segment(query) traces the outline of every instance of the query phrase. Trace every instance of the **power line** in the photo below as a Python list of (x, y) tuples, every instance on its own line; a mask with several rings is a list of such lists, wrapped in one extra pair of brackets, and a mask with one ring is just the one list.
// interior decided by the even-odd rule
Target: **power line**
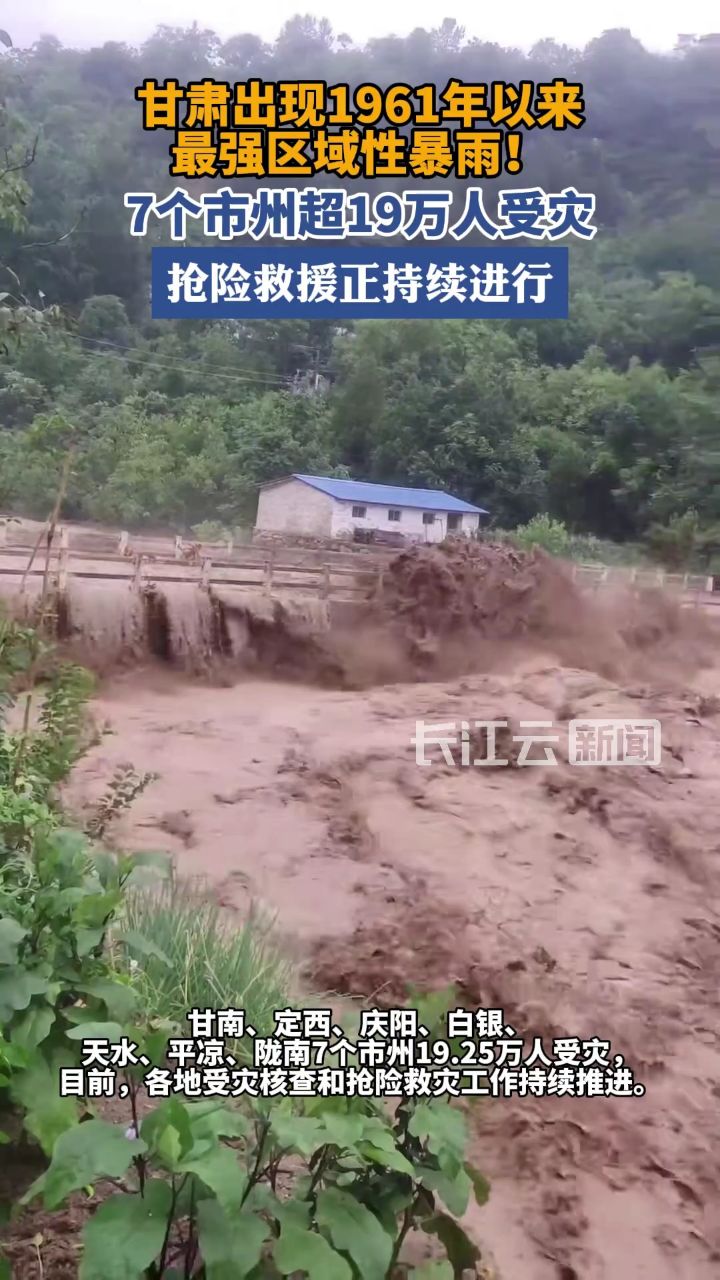
[[(202, 367), (213, 373), (220, 375), (236, 377), (244, 373), (250, 373), (252, 377), (269, 381), (285, 382), (286, 378), (282, 375), (270, 373), (264, 374), (247, 369), (224, 366), (220, 366), (213, 364), (208, 365), (203, 362)], [(113, 347), (114, 349), (128, 353), (132, 356), (138, 355), (145, 358), (145, 353), (137, 348), (107, 340), (86, 337), (79, 334), (71, 334), (70, 336), (84, 343), (91, 343), (96, 345)], [(188, 360), (177, 360), (171, 356), (161, 358), (173, 364), (187, 365)], [(153, 351), (149, 351), (146, 358), (155, 359)], [(196, 361), (189, 361), (190, 364), (200, 364)]]
[[(220, 370), (217, 366), (208, 366), (201, 362), (181, 363), (160, 362), (152, 359), (148, 359), (141, 355), (119, 354), (109, 351), (87, 350), (85, 354), (102, 358), (108, 358), (139, 365), (140, 367), (155, 368), (168, 371), (191, 373), (198, 371), (205, 373), (209, 372), (215, 377), (230, 381), (278, 389), (292, 385), (295, 377), (283, 377), (279, 375), (256, 375), (248, 377)], [(102, 340), (85, 339), (77, 335), (68, 335), (84, 342), (93, 342)], [(120, 344), (108, 343), (122, 350)]]
[[(104, 346), (111, 346), (119, 350), (128, 351), (134, 351), (138, 348), (126, 344), (122, 344), (105, 339), (90, 338), (79, 334), (68, 334), (78, 340)], [(312, 353), (319, 360), (322, 348), (316, 344), (293, 343), (289, 344), (292, 350)], [(209, 365), (210, 370), (216, 370), (230, 373), (235, 371), (228, 366)], [(260, 375), (258, 376), (272, 378), (280, 381), (284, 380), (284, 376), (275, 374)], [(244, 372), (251, 372), (249, 369)]]

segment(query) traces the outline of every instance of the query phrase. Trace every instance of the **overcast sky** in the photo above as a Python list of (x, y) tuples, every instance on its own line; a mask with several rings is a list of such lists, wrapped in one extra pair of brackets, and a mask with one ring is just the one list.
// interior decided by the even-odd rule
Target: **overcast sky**
[(448, 0), (439, 8), (435, 0), (398, 0), (390, 7), (386, 0), (366, 0), (355, 10), (338, 0), (274, 0), (249, 7), (231, 0), (124, 0), (118, 4), (98, 4), (96, 0), (0, 0), (0, 25), (7, 28), (17, 46), (29, 45), (42, 34), (55, 34), (68, 45), (89, 46), (111, 40), (140, 44), (158, 24), (188, 25), (195, 19), (224, 36), (250, 31), (272, 41), (288, 18), (301, 11), (328, 18), (337, 32), (346, 32), (356, 41), (391, 34), (405, 35), (415, 27), (436, 27), (446, 14), (455, 18), (469, 35), (525, 49), (544, 36), (578, 47), (604, 30), (615, 27), (627, 27), (652, 50), (672, 49), (679, 33), (702, 34), (720, 29), (720, 7), (717, 0), (686, 0), (681, 4), (666, 0), (561, 0), (545, 7), (529, 0), (516, 0), (516, 4), (478, 5), (476, 0)]

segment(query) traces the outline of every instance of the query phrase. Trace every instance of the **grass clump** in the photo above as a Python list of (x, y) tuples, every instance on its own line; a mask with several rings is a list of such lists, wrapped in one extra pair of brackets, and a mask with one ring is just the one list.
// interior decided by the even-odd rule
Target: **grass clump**
[(184, 1024), (188, 1010), (195, 1008), (244, 1009), (247, 1020), (261, 1036), (273, 1034), (275, 1010), (288, 1007), (292, 988), (292, 967), (276, 942), (272, 921), (255, 909), (237, 926), (210, 895), (201, 880), (180, 880), (173, 876), (159, 884), (129, 892), (125, 905), (123, 925), (133, 932), (153, 940), (153, 949), (134, 970), (134, 980), (147, 1015)]

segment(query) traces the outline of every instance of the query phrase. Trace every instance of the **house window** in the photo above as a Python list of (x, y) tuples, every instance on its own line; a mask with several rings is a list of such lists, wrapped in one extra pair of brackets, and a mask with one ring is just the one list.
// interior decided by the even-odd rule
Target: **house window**
[(426, 512), (423, 515), (423, 525), (430, 525), (434, 524), (435, 520), (435, 514)]
[(366, 506), (360, 505), (353, 505), (352, 510), (352, 518), (366, 518), (367, 510)]
[(461, 527), (462, 515), (456, 513), (448, 515), (447, 526), (448, 532), (457, 532)]
[(388, 509), (388, 520), (392, 522), (399, 522), (401, 519), (401, 511), (398, 509)]

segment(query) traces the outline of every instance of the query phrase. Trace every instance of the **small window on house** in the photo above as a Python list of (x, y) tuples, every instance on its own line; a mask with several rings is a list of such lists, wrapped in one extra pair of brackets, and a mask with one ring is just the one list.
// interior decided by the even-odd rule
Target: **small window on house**
[(366, 506), (360, 505), (353, 505), (352, 510), (352, 518), (366, 518), (367, 510)]
[(461, 527), (462, 515), (457, 513), (448, 514), (447, 526), (448, 532), (457, 532)]
[(432, 513), (425, 512), (423, 515), (423, 525), (430, 525), (434, 524), (435, 520), (435, 514), (431, 512)]
[(388, 509), (388, 520), (392, 522), (399, 522), (401, 519), (401, 513), (400, 509)]

